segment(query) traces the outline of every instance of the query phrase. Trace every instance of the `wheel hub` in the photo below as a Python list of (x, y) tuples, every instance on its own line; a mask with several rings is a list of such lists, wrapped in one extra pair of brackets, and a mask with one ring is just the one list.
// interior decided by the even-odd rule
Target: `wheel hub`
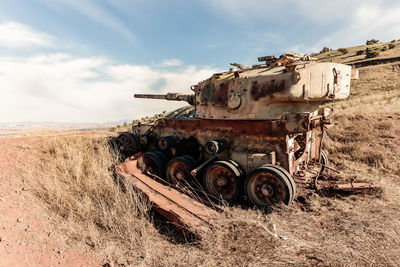
[(216, 184), (219, 188), (220, 187), (227, 185), (227, 181), (225, 177), (221, 176), (219, 176), (216, 180)]
[(178, 171), (175, 175), (175, 178), (178, 180), (184, 180), (185, 179), (185, 175), (182, 171)]
[(264, 184), (261, 188), (261, 192), (263, 196), (268, 197), (272, 196), (273, 194), (273, 189), (270, 185)]

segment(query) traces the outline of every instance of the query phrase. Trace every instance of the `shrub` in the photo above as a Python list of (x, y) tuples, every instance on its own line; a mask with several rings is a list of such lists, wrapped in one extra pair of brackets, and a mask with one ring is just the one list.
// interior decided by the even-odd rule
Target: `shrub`
[(344, 48), (339, 48), (338, 51), (343, 54), (347, 54), (349, 52), (348, 49)]
[(356, 53), (356, 55), (361, 55), (366, 51), (362, 50), (358, 50)]
[(323, 53), (331, 51), (331, 49), (327, 47), (323, 47), (323, 48), (320, 53)]
[(388, 48), (391, 49), (395, 48), (396, 46), (396, 45), (392, 43), (390, 44), (389, 44)]
[(369, 40), (367, 40), (366, 43), (366, 45), (371, 45), (375, 44), (379, 42), (379, 40), (373, 39)]
[(366, 58), (374, 58), (378, 56), (379, 55), (379, 51), (377, 47), (370, 47), (372, 48), (367, 48), (366, 51)]
[(394, 38), (391, 42), (391, 43), (395, 43), (396, 40)]
[(381, 50), (382, 51), (384, 51), (388, 50), (388, 47), (386, 45), (382, 47)]

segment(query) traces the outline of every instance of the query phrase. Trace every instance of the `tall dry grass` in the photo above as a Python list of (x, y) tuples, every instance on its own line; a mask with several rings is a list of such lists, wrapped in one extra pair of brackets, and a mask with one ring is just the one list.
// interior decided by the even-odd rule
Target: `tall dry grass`
[(121, 190), (121, 186), (115, 183), (110, 167), (116, 162), (117, 156), (109, 150), (106, 138), (79, 136), (58, 136), (50, 139), (42, 144), (43, 158), (41, 168), (43, 176), (39, 183), (35, 185), (35, 194), (46, 203), (50, 211), (56, 216), (55, 221), (68, 236), (70, 242), (84, 244), (111, 257), (117, 254), (119, 259), (124, 251), (136, 251), (130, 258), (134, 261), (145, 261), (149, 258), (148, 244), (157, 239), (156, 231), (152, 225), (148, 203), (130, 188), (126, 187), (126, 193)]

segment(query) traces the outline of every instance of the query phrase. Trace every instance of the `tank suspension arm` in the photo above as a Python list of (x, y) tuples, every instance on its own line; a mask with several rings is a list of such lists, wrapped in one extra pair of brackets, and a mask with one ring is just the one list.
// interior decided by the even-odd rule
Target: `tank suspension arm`
[(190, 105), (194, 105), (194, 95), (189, 94), (191, 95), (176, 93), (169, 93), (165, 94), (134, 94), (134, 97), (137, 98), (157, 99), (163, 99), (171, 101), (185, 101), (189, 103)]

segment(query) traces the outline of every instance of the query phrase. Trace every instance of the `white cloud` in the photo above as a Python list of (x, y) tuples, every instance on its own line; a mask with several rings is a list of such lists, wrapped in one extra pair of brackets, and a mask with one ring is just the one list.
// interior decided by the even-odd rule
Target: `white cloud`
[(351, 17), (347, 25), (330, 34), (315, 45), (314, 50), (320, 49), (323, 46), (329, 45), (335, 47), (333, 48), (355, 45), (364, 44), (366, 40), (374, 38), (383, 41), (388, 41), (399, 38), (400, 34), (400, 3), (395, 6), (378, 5), (377, 3), (363, 3), (354, 9), (354, 13)]
[(30, 26), (22, 24), (15, 22), (4, 22), (0, 24), (0, 46), (3, 46), (11, 48), (20, 48), (43, 47), (50, 47), (54, 46), (54, 39), (51, 35), (34, 30)]
[(344, 0), (330, 1), (308, 0), (304, 1), (294, 0), (283, 1), (275, 0), (251, 0), (247, 1), (237, 0), (207, 0), (202, 2), (213, 12), (219, 14), (223, 13), (225, 19), (237, 24), (243, 28), (254, 27), (258, 29), (257, 25), (264, 25), (268, 23), (280, 26), (275, 29), (268, 29), (267, 34), (275, 34), (280, 37), (276, 40), (268, 38), (262, 34), (252, 31), (248, 32), (259, 40), (254, 45), (262, 50), (272, 41), (273, 45), (277, 45), (284, 50), (296, 48), (301, 50), (300, 52), (317, 52), (324, 46), (335, 48), (361, 44), (372, 38), (388, 41), (399, 38), (400, 34), (400, 2), (393, 0), (356, 0), (350, 1)]
[(183, 63), (181, 60), (174, 58), (170, 59), (164, 59), (159, 65), (159, 66), (168, 67), (180, 66), (184, 64)]
[(0, 121), (58, 121), (71, 122), (114, 121), (127, 118), (132, 119), (140, 118), (147, 115), (173, 109), (185, 105), (185, 103), (154, 100), (133, 99), (133, 93), (157, 93), (176, 92), (191, 93), (190, 86), (218, 71), (208, 67), (182, 66), (174, 71), (143, 65), (113, 64), (110, 60), (100, 57), (89, 57), (81, 58), (66, 54), (42, 54), (29, 57), (0, 57), (0, 89), (2, 97), (0, 99)]
[[(117, 17), (107, 10), (101, 7), (96, 1), (88, 0), (55, 0), (59, 3), (70, 7), (93, 20), (115, 31), (120, 34), (126, 39), (132, 42), (136, 40), (135, 36), (131, 30)], [(51, 4), (54, 2), (50, 2)]]

